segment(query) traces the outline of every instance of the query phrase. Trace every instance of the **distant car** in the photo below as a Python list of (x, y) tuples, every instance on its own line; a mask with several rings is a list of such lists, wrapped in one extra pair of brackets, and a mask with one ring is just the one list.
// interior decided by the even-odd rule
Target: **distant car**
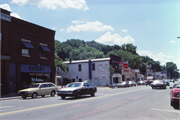
[(37, 98), (37, 96), (41, 96), (44, 97), (44, 96), (49, 94), (53, 97), (54, 97), (58, 89), (58, 87), (54, 84), (50, 82), (46, 82), (44, 83), (36, 83), (29, 86), (31, 87), (26, 89), (20, 90), (17, 92), (17, 95), (22, 96), (23, 99), (26, 99), (28, 97)]
[(151, 82), (151, 85), (152, 89), (156, 88), (154, 89), (159, 88), (162, 89), (160, 88), (165, 89), (166, 89), (166, 83), (162, 80), (154, 80), (152, 84)]
[(138, 80), (137, 85), (146, 85), (148, 84), (144, 81), (139, 81)]
[(125, 87), (123, 88), (128, 87), (130, 86), (129, 83), (129, 82), (125, 81), (122, 82), (117, 84), (118, 89), (120, 87), (122, 88)]
[[(170, 104), (172, 104), (170, 105), (174, 107), (175, 105), (180, 103), (180, 83), (176, 83), (176, 85), (175, 83), (173, 87), (170, 87), (170, 89), (172, 89), (170, 93), (171, 100)], [(178, 104), (177, 106), (179, 106)]]
[(167, 86), (169, 86), (170, 81), (168, 80), (164, 80)]
[(128, 84), (129, 82), (129, 86), (132, 86), (130, 87), (135, 86), (137, 85), (137, 83), (133, 81), (129, 81)]
[(77, 99), (81, 97), (81, 95), (85, 95), (90, 94), (91, 96), (95, 96), (95, 92), (97, 92), (97, 90), (96, 86), (91, 83), (87, 82), (73, 82), (75, 83), (71, 83), (67, 85), (65, 86), (67, 87), (58, 90), (57, 94), (59, 97), (60, 95), (63, 100), (64, 98), (65, 100), (66, 96), (71, 96), (77, 98)]

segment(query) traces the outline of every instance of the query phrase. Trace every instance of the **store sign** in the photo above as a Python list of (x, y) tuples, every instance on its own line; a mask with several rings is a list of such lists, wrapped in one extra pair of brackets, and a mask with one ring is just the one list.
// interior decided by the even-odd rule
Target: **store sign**
[(49, 66), (45, 66), (31, 65), (21, 64), (21, 72), (25, 72), (29, 73), (30, 72), (34, 72), (39, 73), (37, 72), (42, 73), (51, 73), (51, 67)]

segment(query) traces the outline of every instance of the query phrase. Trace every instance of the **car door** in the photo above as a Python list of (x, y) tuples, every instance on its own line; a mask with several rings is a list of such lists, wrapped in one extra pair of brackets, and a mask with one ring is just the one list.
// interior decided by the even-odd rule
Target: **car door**
[(90, 83), (88, 83), (89, 87), (89, 89), (88, 93), (91, 94), (94, 88), (94, 86)]
[(50, 94), (51, 92), (51, 88), (48, 84), (44, 84), (44, 86), (45, 90), (44, 88), (45, 94)]
[(84, 82), (83, 87), (81, 91), (81, 94), (88, 94), (88, 85), (89, 84), (85, 83)]
[(47, 87), (45, 87), (46, 85), (45, 84), (41, 84), (40, 87), (38, 95), (43, 95), (47, 94), (47, 90), (46, 92)]

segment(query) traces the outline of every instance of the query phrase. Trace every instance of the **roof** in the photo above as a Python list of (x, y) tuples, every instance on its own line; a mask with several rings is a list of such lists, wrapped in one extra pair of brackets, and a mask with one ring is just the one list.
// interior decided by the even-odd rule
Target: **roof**
[[(83, 60), (79, 60), (71, 61), (71, 64), (72, 63), (76, 63), (89, 62), (87, 61), (91, 60), (91, 62), (102, 61), (110, 61), (110, 58), (101, 58), (99, 59), (93, 59)], [(70, 61), (65, 61), (65, 63), (68, 63), (66, 64), (70, 63)]]

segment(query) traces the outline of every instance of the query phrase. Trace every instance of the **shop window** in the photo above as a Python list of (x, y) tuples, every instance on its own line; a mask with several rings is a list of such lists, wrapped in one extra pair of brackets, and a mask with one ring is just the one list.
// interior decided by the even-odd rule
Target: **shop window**
[(72, 82), (75, 82), (75, 79), (72, 79)]
[(93, 63), (92, 66), (92, 70), (95, 71), (95, 63)]
[(78, 65), (78, 70), (81, 71), (81, 64)]
[(51, 75), (46, 73), (44, 75), (44, 82), (50, 82), (51, 81), (50, 77), (51, 79)]

